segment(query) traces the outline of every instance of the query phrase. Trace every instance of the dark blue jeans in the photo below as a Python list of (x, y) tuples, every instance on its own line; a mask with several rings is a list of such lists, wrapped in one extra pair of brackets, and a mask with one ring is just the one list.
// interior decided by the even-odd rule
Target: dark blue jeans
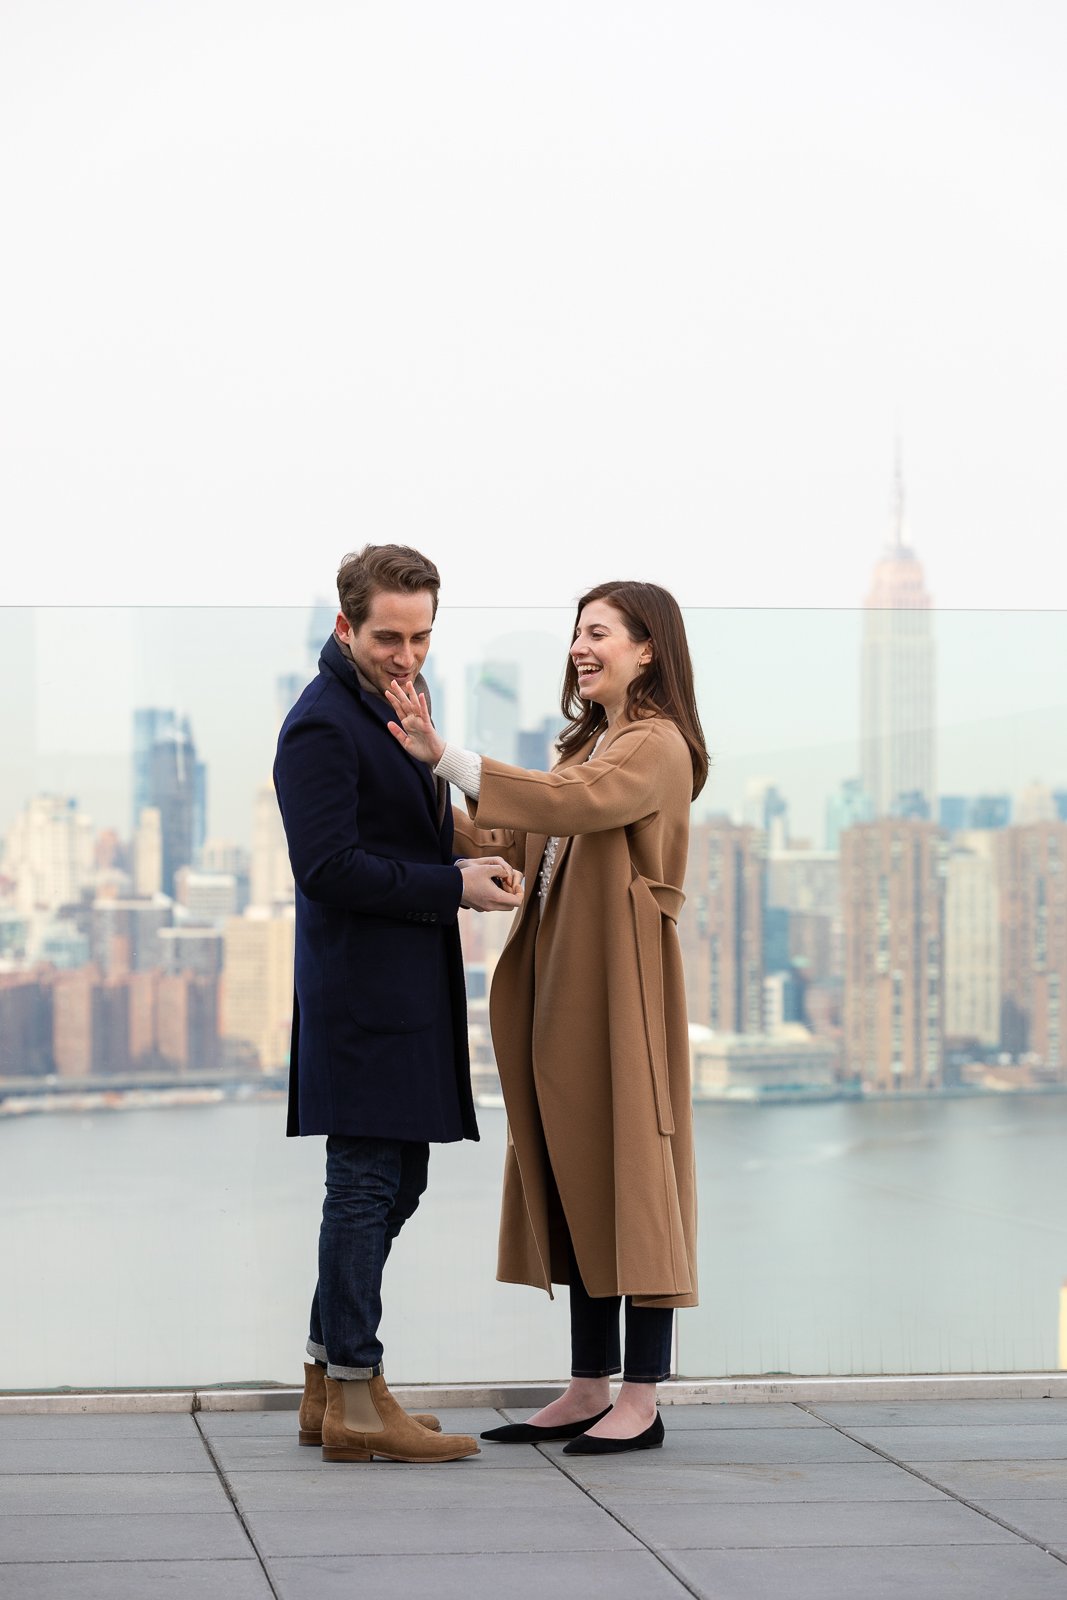
[(319, 1237), (319, 1274), (311, 1310), (308, 1355), (327, 1366), (327, 1376), (338, 1379), (364, 1379), (381, 1374), (383, 1350), (377, 1334), (382, 1312), (381, 1289), (383, 1269), (393, 1243), (405, 1221), (414, 1213), (427, 1184), (429, 1144), (410, 1141), (334, 1135), (326, 1140), (326, 1191)]
[(570, 1252), (570, 1304), (572, 1371), (573, 1377), (601, 1377), (622, 1372), (624, 1382), (658, 1383), (670, 1376), (674, 1312), (671, 1308), (635, 1307), (628, 1295), (625, 1302), (625, 1362), (620, 1361), (620, 1296), (592, 1297), (586, 1292), (571, 1245)]

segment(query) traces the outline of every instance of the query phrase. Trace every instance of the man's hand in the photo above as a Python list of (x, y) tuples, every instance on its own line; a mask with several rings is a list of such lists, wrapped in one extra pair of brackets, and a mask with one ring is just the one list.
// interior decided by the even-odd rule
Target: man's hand
[(389, 730), (410, 755), (432, 767), (436, 765), (445, 751), (445, 743), (438, 735), (432, 724), (424, 695), (417, 693), (412, 684), (401, 685), (394, 679), (390, 689), (386, 689), (385, 694), (397, 717), (397, 721), (388, 723)]
[(463, 876), (463, 892), (460, 906), (481, 911), (514, 909), (522, 904), (522, 879), (520, 874), (500, 857), (486, 857), (477, 859), (459, 859), (456, 863)]

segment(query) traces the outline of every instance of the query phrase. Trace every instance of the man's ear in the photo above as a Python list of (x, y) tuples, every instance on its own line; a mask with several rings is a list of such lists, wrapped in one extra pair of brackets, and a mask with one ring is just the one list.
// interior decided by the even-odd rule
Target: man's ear
[(353, 630), (349, 621), (343, 612), (339, 612), (335, 620), (335, 632), (340, 639), (345, 642), (349, 641)]

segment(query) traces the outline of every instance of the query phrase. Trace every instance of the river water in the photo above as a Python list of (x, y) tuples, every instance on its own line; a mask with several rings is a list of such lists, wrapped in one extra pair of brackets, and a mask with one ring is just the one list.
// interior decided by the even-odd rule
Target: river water
[[(699, 1105), (695, 1108), (701, 1208), (701, 1305), (678, 1318), (678, 1370), (685, 1375), (1047, 1370), (1057, 1366), (1061, 1286), (1067, 1274), (1067, 1096), (1050, 1096), (776, 1106)], [(282, 1103), (256, 1102), (163, 1110), (33, 1116), (0, 1121), (0, 1388), (190, 1385), (299, 1380), (322, 1194), (322, 1140), (285, 1140)], [(481, 1111), (482, 1143), (434, 1147), (428, 1195), (398, 1242), (387, 1270), (383, 1332), (388, 1376), (395, 1381), (552, 1380), (567, 1371), (566, 1301), (494, 1281), (497, 1204), (505, 1134), (503, 1111)]]

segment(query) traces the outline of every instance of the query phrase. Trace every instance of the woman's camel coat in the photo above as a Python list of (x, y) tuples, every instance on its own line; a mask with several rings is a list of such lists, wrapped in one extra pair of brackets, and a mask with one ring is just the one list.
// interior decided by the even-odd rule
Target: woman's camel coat
[[(479, 800), (469, 802), (476, 829), (457, 811), (455, 849), (458, 854), (501, 853), (526, 872), (526, 896), (494, 973), (490, 1005), (492, 1034), (509, 1122), (497, 1278), (544, 1288), (569, 1281), (565, 1226), (569, 1228), (583, 1282), (591, 1296), (632, 1295), (639, 1305), (676, 1307), (696, 1305), (696, 1209), (687, 1018), (676, 920), (682, 904), (693, 775), (688, 747), (672, 721), (658, 717), (609, 730), (595, 757), (587, 761), (591, 744), (547, 774), (483, 759)], [(546, 841), (553, 834), (562, 838), (541, 917), (536, 881)]]

